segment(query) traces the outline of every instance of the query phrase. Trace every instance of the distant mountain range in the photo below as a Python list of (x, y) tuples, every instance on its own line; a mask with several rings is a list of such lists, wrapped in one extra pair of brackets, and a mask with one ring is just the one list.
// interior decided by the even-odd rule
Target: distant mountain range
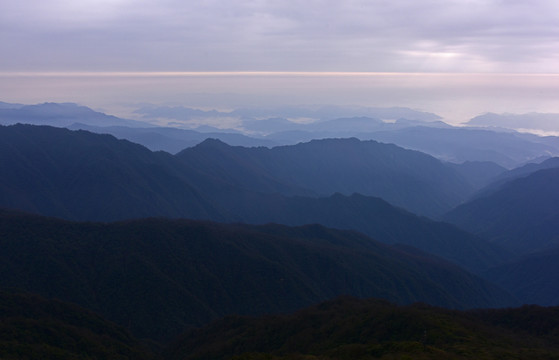
[[(458, 163), (469, 161), (483, 162), (490, 161), (510, 169), (530, 161), (542, 161), (547, 157), (559, 155), (559, 139), (552, 136), (542, 137), (494, 127), (479, 129), (451, 126), (442, 122), (440, 116), (405, 108), (346, 108), (330, 107), (308, 108), (299, 107), (268, 109), (239, 109), (230, 111), (202, 110), (180, 107), (146, 106), (136, 110), (136, 114), (147, 122), (127, 120), (104, 114), (76, 104), (60, 104), (50, 103), (35, 105), (27, 105), (0, 103), (0, 124), (25, 123), (82, 129), (98, 133), (106, 133), (144, 145), (153, 151), (162, 150), (174, 154), (186, 148), (197, 145), (208, 137), (215, 138), (233, 146), (266, 146), (291, 145), (316, 139), (356, 137), (361, 140), (374, 140), (391, 143), (407, 148), (424, 152), (443, 160)], [(235, 118), (240, 125), (234, 129), (219, 129), (204, 125), (184, 130), (191, 119), (198, 119), (203, 124), (205, 120), (226, 119)], [(153, 126), (153, 122), (159, 119), (168, 119), (168, 127)]]
[(227, 314), (261, 314), (291, 311), (343, 294), (365, 297), (379, 297), (403, 304), (419, 301), (452, 308), (493, 307), (516, 305), (516, 300), (502, 290), (448, 262), (427, 255), (405, 251), (381, 244), (359, 233), (328, 229), (314, 224), (302, 227), (230, 225), (182, 220), (147, 219), (108, 224), (94, 223), (78, 223), (3, 211), (0, 216), (0, 287), (35, 293), (75, 303), (101, 314), (110, 320), (128, 328), (137, 336), (160, 340), (169, 339), (191, 326), (200, 325)]
[(421, 126), (415, 126), (399, 130), (378, 132), (369, 134), (369, 138), (384, 142), (393, 143), (403, 147), (420, 151), (427, 153), (442, 160), (460, 163), (467, 161), (490, 161), (507, 168), (512, 168), (543, 156), (554, 156), (559, 155), (559, 138), (555, 137), (545, 138), (529, 134), (523, 134), (511, 131), (507, 132), (494, 131), (489, 129), (475, 129), (458, 127), (444, 128), (437, 128)]
[(543, 113), (534, 113), (520, 114), (501, 114), (489, 113), (477, 116), (466, 123), (473, 126), (482, 126), (512, 129), (517, 129), (534, 130), (544, 132), (559, 132), (559, 114)]
[[(429, 122), (441, 120), (441, 117), (435, 114), (402, 107), (394, 107), (382, 108), (376, 107), (320, 106), (316, 107), (300, 106), (284, 106), (269, 108), (242, 108), (229, 111), (207, 110), (202, 110), (179, 106), (168, 106), (146, 105), (134, 111), (147, 120), (164, 118), (173, 121), (184, 123), (194, 119), (215, 118), (225, 117), (230, 118), (238, 118), (243, 120), (244, 129), (251, 130), (250, 125), (261, 119), (273, 118), (284, 119), (283, 125), (292, 124), (298, 126), (296, 122), (290, 120), (306, 119), (317, 122), (357, 116), (362, 117), (369, 117), (385, 120), (407, 119), (416, 121)], [(270, 131), (266, 128), (262, 128), (265, 133)]]
[(0, 124), (5, 125), (10, 125), (20, 123), (38, 125), (48, 125), (60, 127), (66, 127), (78, 122), (99, 126), (130, 126), (134, 127), (145, 126), (149, 125), (143, 122), (123, 119), (113, 116), (94, 111), (90, 108), (72, 103), (46, 103), (34, 105), (13, 105), (6, 104), (0, 108)]
[(0, 179), (1, 206), (20, 209), (46, 215), (78, 220), (113, 220), (138, 217), (159, 216), (202, 218), (219, 218), (220, 211), (184, 178), (179, 169), (174, 168), (177, 163), (171, 155), (163, 152), (152, 152), (142, 146), (125, 141), (120, 141), (111, 136), (44, 126), (16, 125), (0, 128), (0, 170), (3, 175)]
[(141, 144), (153, 151), (164, 151), (175, 154), (186, 148), (196, 146), (208, 138), (215, 138), (234, 146), (241, 146), (254, 147), (261, 146), (272, 147), (280, 144), (271, 140), (250, 137), (242, 134), (229, 132), (202, 132), (191, 130), (168, 127), (140, 127), (118, 126), (109, 126), (103, 127), (74, 123), (66, 128), (73, 130), (86, 130), (90, 132), (101, 134), (110, 134), (120, 139), (125, 139), (135, 143)]

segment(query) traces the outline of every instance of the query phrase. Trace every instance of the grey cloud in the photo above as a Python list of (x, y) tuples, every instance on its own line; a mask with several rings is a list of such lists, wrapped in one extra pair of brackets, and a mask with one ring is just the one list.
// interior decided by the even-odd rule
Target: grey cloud
[(0, 3), (1, 45), (10, 49), (10, 59), (0, 59), (0, 69), (14, 70), (24, 65), (26, 70), (60, 70), (56, 66), (78, 70), (126, 70), (129, 65), (135, 70), (210, 70), (391, 71), (484, 71), (489, 70), (530, 72), (537, 66), (538, 71), (553, 71), (558, 52), (559, 26), (559, 8), (553, 1), (478, 1), (474, 0), (376, 1), (247, 1), (133, 1), (127, 0), (70, 2), (59, 0), (22, 0)]

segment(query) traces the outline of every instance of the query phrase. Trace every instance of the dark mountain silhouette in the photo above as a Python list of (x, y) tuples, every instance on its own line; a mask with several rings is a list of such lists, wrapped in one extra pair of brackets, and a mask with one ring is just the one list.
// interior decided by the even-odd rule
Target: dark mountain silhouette
[[(403, 149), (394, 145), (378, 143), (374, 141), (360, 141), (354, 138), (316, 140), (291, 146), (281, 146), (270, 149), (264, 148), (254, 148), (232, 147), (214, 140), (209, 140), (193, 148), (187, 149), (177, 154), (177, 158), (188, 164), (208, 164), (213, 174), (219, 177), (228, 177), (232, 167), (239, 169), (244, 173), (246, 168), (253, 174), (262, 174), (279, 182), (295, 188), (308, 189), (319, 195), (326, 196), (336, 193), (349, 195), (353, 193), (380, 197), (395, 205), (405, 208), (415, 213), (433, 216), (441, 214), (463, 201), (473, 189), (456, 172), (432, 157), (422, 153)], [(242, 179), (238, 178), (238, 184), (247, 188)]]
[[(337, 192), (349, 195), (355, 192), (379, 197), (417, 213), (432, 215), (439, 214), (462, 201), (471, 191), (470, 186), (453, 170), (428, 155), (370, 141), (362, 142), (355, 139), (332, 139), (270, 149), (233, 147), (212, 139), (180, 153), (175, 157), (162, 153), (153, 153), (140, 146), (106, 136), (101, 136), (82, 131), (72, 132), (62, 129), (17, 125), (0, 128), (4, 173), (11, 175), (3, 179), (4, 202), (0, 205), (74, 219), (104, 220), (155, 215), (172, 216), (206, 217), (215, 213), (194, 188), (198, 187), (205, 196), (243, 189), (253, 192), (277, 192), (288, 195), (330, 195)], [(104, 201), (103, 196), (111, 196), (110, 200), (114, 204), (95, 204)], [(93, 217), (107, 209), (103, 218)], [(40, 208), (35, 204), (42, 201), (47, 203)], [(120, 215), (128, 209), (134, 209), (132, 213)], [(158, 210), (150, 212), (150, 207)]]
[[(72, 220), (107, 221), (155, 216), (181, 217), (262, 224), (272, 222), (294, 225), (317, 223), (340, 229), (351, 229), (363, 232), (384, 243), (410, 245), (457, 263), (471, 271), (478, 272), (507, 260), (506, 252), (482, 240), (446, 224), (434, 222), (393, 207), (381, 199), (359, 195), (345, 196), (339, 194), (319, 199), (315, 192), (302, 185), (312, 185), (312, 175), (307, 173), (300, 185), (276, 177), (285, 162), (281, 156), (268, 157), (269, 150), (262, 148), (249, 149), (230, 146), (216, 140), (209, 140), (175, 157), (161, 152), (153, 153), (138, 145), (109, 136), (55, 128), (18, 125), (0, 128), (1, 169), (5, 176), (0, 179), (0, 205)], [(389, 179), (397, 176), (398, 162), (392, 158), (392, 147), (371, 143), (387, 153), (374, 155), (381, 160), (380, 170), (389, 168), (392, 173), (382, 185), (390, 187)], [(412, 152), (410, 158), (400, 162), (413, 168), (407, 172), (418, 173), (425, 157)], [(359, 167), (367, 161), (357, 159), (350, 170), (363, 175)], [(343, 185), (349, 169), (333, 179)], [(427, 157), (427, 164), (434, 164), (436, 170), (444, 169), (437, 161)], [(268, 171), (265, 163), (275, 159), (279, 162)], [(362, 145), (360, 141), (348, 140), (349, 148)], [(360, 179), (354, 187), (367, 186), (366, 179)], [(327, 169), (327, 160), (323, 156), (321, 173)], [(372, 168), (365, 171), (365, 175), (377, 177)], [(308, 162), (299, 162), (298, 167), (311, 166)], [(298, 170), (287, 164), (287, 173)], [(296, 152), (287, 157), (295, 162)], [(320, 147), (328, 145), (328, 141), (323, 141)], [(328, 170), (335, 174), (335, 166)], [(415, 164), (409, 163), (415, 159), (420, 161)]]
[(72, 222), (2, 211), (0, 221), (0, 287), (17, 289), (78, 304), (101, 314), (110, 320), (127, 327), (138, 336), (161, 340), (169, 339), (189, 326), (200, 325), (227, 314), (259, 314), (290, 311), (343, 294), (365, 297), (382, 297), (398, 303), (424, 302), (453, 308), (490, 307), (513, 305), (517, 302), (504, 291), (448, 262), (426, 255), (404, 251), (384, 245), (356, 232), (333, 230), (316, 225), (300, 227), (231, 225), (183, 220), (148, 219), (109, 224)]
[[(267, 135), (266, 139), (285, 144), (295, 144), (299, 142), (307, 142), (314, 139), (345, 137), (355, 137), (361, 140), (374, 140), (387, 143), (392, 143), (405, 148), (424, 152), (441, 160), (457, 163), (462, 163), (467, 161), (480, 162), (493, 162), (507, 168), (513, 168), (542, 157), (557, 156), (559, 152), (559, 137), (550, 136), (544, 137), (531, 134), (519, 133), (511, 130), (488, 128), (474, 128), (456, 127), (440, 122), (421, 122), (399, 119), (394, 123), (385, 123), (378, 120), (365, 118), (355, 118), (345, 119), (341, 118), (322, 123), (295, 126), (291, 125)], [(328, 127), (329, 122), (333, 127)]]
[[(235, 147), (228, 145), (217, 139), (208, 139), (195, 147), (181, 151), (175, 158), (191, 174), (198, 174), (200, 184), (208, 194), (213, 196), (216, 201), (225, 201), (228, 197), (233, 196), (235, 200), (227, 202), (233, 207), (243, 198), (248, 197), (247, 192), (257, 197), (262, 193), (293, 195), (318, 195), (313, 190), (284, 181), (275, 177), (273, 173), (267, 172), (258, 161), (258, 154), (269, 150), (263, 147), (257, 148)], [(207, 179), (215, 179), (220, 182), (220, 186), (210, 188)]]
[(307, 197), (285, 197), (277, 195), (259, 195), (253, 196), (247, 195), (242, 199), (236, 200), (228, 207), (245, 222), (263, 224), (271, 222), (295, 226), (307, 224), (319, 223), (332, 228), (357, 230), (387, 244), (405, 244), (446, 259), (474, 272), (478, 272), (506, 261), (510, 256), (506, 250), (498, 246), (464, 231), (450, 224), (431, 220), (392, 206), (382, 199), (355, 194), (350, 196), (338, 194), (328, 197), (315, 199)]
[(177, 163), (171, 155), (162, 152), (154, 153), (141, 146), (106, 135), (98, 135), (83, 131), (71, 131), (59, 128), (24, 125), (0, 127), (0, 171), (3, 175), (0, 179), (0, 206), (16, 208), (41, 214), (79, 220), (108, 220), (152, 216), (163, 216), (220, 219), (220, 212), (184, 178), (183, 174), (175, 167)]
[(435, 114), (426, 112), (419, 111), (403, 107), (362, 107), (356, 106), (350, 107), (329, 105), (331, 106), (322, 106), (313, 108), (301, 106), (287, 106), (272, 108), (268, 108), (236, 109), (231, 113), (242, 118), (265, 118), (274, 117), (315, 119), (317, 123), (325, 121), (351, 117), (366, 117), (386, 120), (407, 119), (424, 122), (431, 122), (441, 120), (441, 117)]
[(74, 130), (84, 130), (101, 134), (110, 134), (120, 139), (125, 139), (145, 146), (153, 151), (164, 151), (174, 154), (184, 149), (198, 144), (209, 137), (214, 137), (233, 145), (252, 146), (274, 146), (279, 144), (269, 140), (252, 138), (239, 133), (235, 133), (231, 130), (227, 132), (218, 132), (202, 133), (198, 131), (169, 127), (158, 127), (145, 122), (125, 119), (95, 111), (87, 107), (71, 103), (48, 103), (33, 105), (25, 105), (0, 103), (0, 125), (12, 125), (17, 123), (26, 124), (64, 127)]
[(483, 276), (507, 289), (517, 297), (521, 301), (526, 304), (553, 305), (559, 305), (559, 246), (552, 249), (529, 255), (507, 264), (496, 267), (484, 273)]
[(345, 117), (308, 123), (296, 123), (283, 118), (272, 118), (255, 120), (249, 119), (243, 121), (243, 129), (263, 136), (267, 139), (276, 141), (286, 145), (291, 145), (300, 142), (307, 142), (314, 139), (355, 137), (362, 133), (383, 130), (394, 127), (394, 123), (386, 123), (380, 119), (362, 116), (364, 117)]
[(270, 359), (274, 360), (307, 359), (350, 359), (354, 360), (379, 358), (384, 359), (551, 359), (559, 357), (559, 308), (546, 308), (530, 306), (514, 309), (469, 311), (465, 312), (452, 311), (420, 304), (405, 306), (396, 306), (385, 301), (370, 299), (362, 300), (344, 297), (308, 308), (293, 314), (255, 318), (243, 317), (228, 317), (203, 328), (187, 333), (166, 352), (166, 358), (172, 359), (244, 359), (251, 360)]
[(515, 179), (504, 184), (497, 190), (484, 197), (477, 198), (456, 208), (445, 215), (444, 219), (474, 233), (485, 237), (520, 254), (525, 254), (559, 245), (559, 206), (559, 168), (552, 168), (534, 172), (528, 176)]
[(0, 291), (0, 359), (55, 359), (59, 360), (82, 359), (156, 359), (148, 348), (135, 339), (122, 328), (103, 319), (99, 316), (75, 305), (53, 300), (47, 300), (36, 295), (26, 294), (13, 294)]

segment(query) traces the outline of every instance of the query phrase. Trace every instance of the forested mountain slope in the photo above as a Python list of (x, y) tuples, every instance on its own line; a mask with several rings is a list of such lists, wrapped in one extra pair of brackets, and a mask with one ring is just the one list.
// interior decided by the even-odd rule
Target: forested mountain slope
[(514, 309), (469, 311), (463, 312), (446, 310), (421, 304), (406, 306), (396, 306), (387, 302), (374, 299), (361, 300), (350, 298), (340, 298), (288, 315), (255, 318), (239, 317), (228, 317), (201, 329), (188, 333), (171, 347), (166, 354), (168, 359), (228, 359), (235, 358), (251, 360), (333, 359), (467, 359), (555, 359), (559, 357), (558, 333), (559, 327), (559, 309), (533, 306)]
[(106, 224), (96, 223), (79, 223), (3, 211), (0, 218), (0, 287), (17, 289), (76, 303), (101, 314), (108, 319), (128, 328), (137, 336), (161, 340), (168, 339), (190, 326), (201, 325), (226, 314), (259, 314), (290, 311), (344, 294), (362, 297), (380, 297), (399, 303), (424, 302), (452, 308), (493, 307), (513, 305), (517, 302), (504, 291), (448, 262), (430, 256), (398, 250), (355, 232), (334, 230), (315, 225), (301, 227), (232, 225), (184, 220), (148, 219)]
[(506, 289), (517, 297), (522, 303), (552, 306), (559, 305), (559, 247), (556, 247), (522, 257), (514, 261), (496, 267), (487, 271), (483, 274), (484, 278), (488, 279)]
[(148, 347), (135, 339), (121, 327), (107, 321), (92, 312), (74, 305), (55, 300), (48, 300), (32, 294), (14, 294), (0, 291), (0, 358), (8, 360), (14, 359), (50, 359), (55, 360), (96, 359), (153, 359), (157, 358)]
[(142, 146), (107, 135), (98, 135), (83, 131), (75, 131), (45, 126), (15, 125), (0, 128), (0, 206), (25, 210), (46, 215), (78, 220), (108, 220), (152, 216), (163, 216), (219, 219), (222, 213), (186, 179), (183, 173), (175, 166), (176, 162), (171, 155), (161, 152), (152, 152)]
[(477, 198), (458, 207), (445, 215), (444, 219), (474, 233), (485, 237), (520, 254), (525, 254), (559, 245), (559, 167), (537, 171), (525, 177), (518, 178), (501, 185), (499, 189), (490, 193), (486, 196)]

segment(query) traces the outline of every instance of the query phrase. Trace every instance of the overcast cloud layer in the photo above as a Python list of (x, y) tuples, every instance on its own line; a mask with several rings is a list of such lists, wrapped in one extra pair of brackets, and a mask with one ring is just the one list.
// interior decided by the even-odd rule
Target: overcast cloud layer
[(403, 0), (331, 1), (327, 0), (295, 1), (238, 0), (234, 1), (134, 0), (0, 0), (0, 72), (23, 71), (360, 71), (383, 72), (474, 72), (557, 73), (559, 61), (559, 2), (552, 0)]

